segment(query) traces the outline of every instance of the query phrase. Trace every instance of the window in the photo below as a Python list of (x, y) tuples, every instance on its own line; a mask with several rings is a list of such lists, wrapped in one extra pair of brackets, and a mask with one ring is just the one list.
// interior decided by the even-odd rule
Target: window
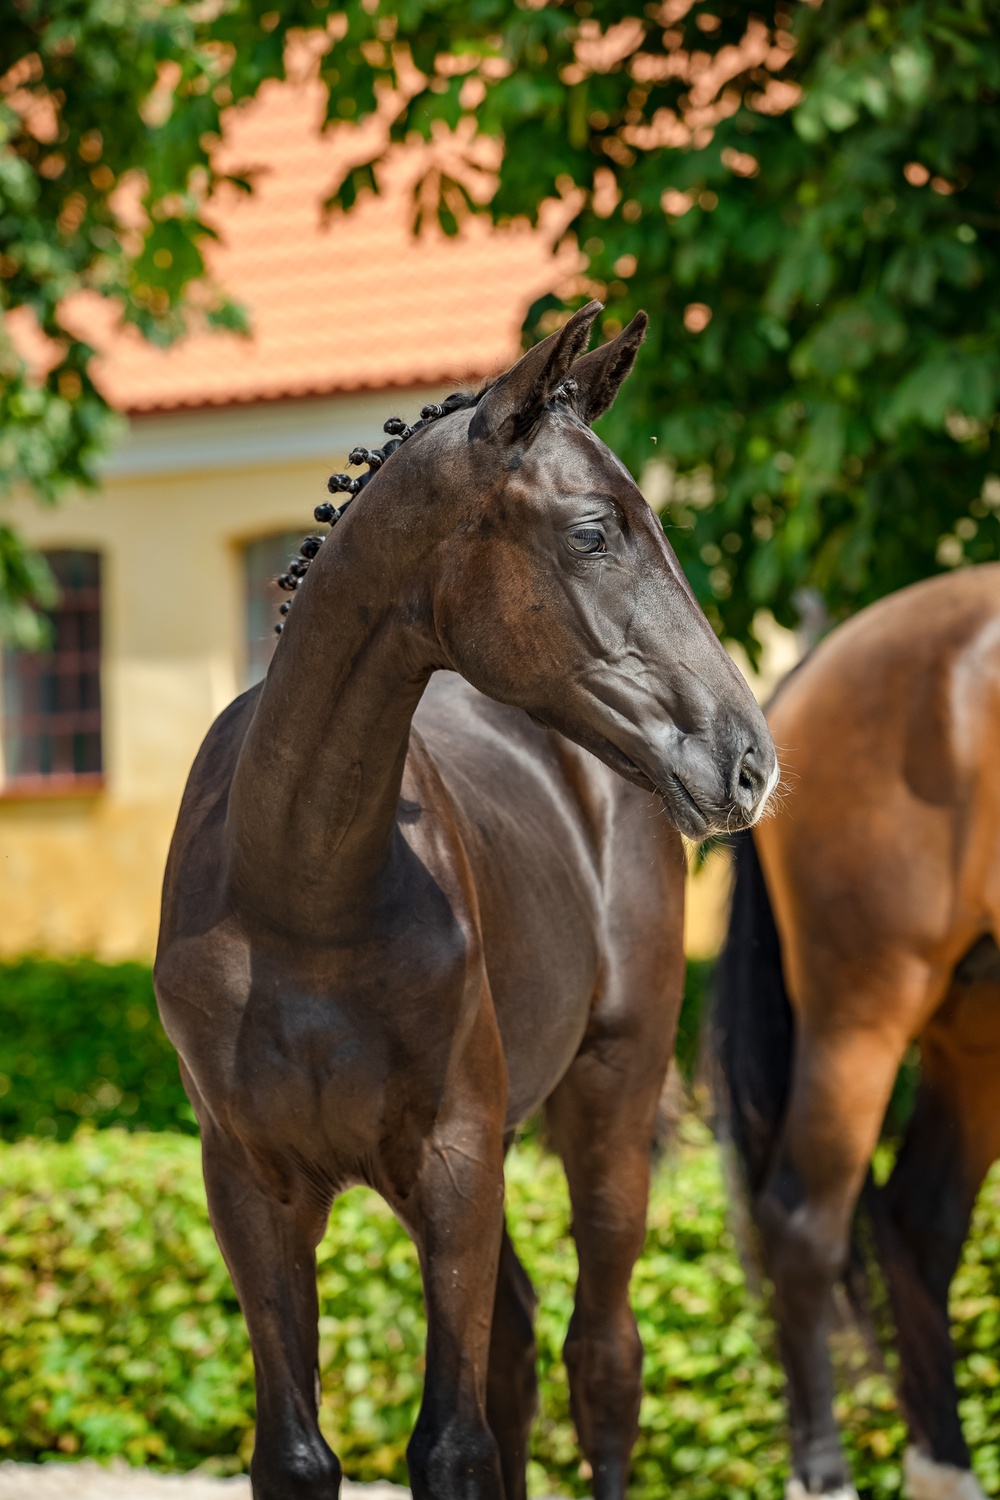
[(47, 613), (52, 629), (50, 648), (42, 651), (3, 650), (3, 738), (5, 785), (8, 790), (54, 790), (61, 787), (78, 788), (101, 785), (103, 767), (100, 676), (101, 632), (100, 556), (92, 552), (64, 550), (46, 553), (46, 559), (60, 587), (60, 601)]
[(278, 606), (287, 596), (277, 586), (275, 580), (287, 567), (289, 561), (298, 551), (304, 533), (299, 530), (280, 532), (251, 542), (244, 548), (244, 568), (246, 611), (246, 687), (252, 686), (265, 676), (276, 642), (274, 627), (279, 618)]

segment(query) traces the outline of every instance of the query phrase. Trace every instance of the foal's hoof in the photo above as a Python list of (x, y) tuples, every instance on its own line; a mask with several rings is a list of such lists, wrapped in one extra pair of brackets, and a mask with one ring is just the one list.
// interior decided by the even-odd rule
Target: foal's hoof
[(820, 1500), (858, 1500), (857, 1491), (852, 1484), (839, 1485), (836, 1489), (819, 1492), (812, 1492), (807, 1490), (802, 1480), (794, 1476), (787, 1480), (785, 1490), (785, 1500), (813, 1500), (817, 1495)]
[(259, 1441), (251, 1462), (250, 1473), (253, 1500), (339, 1500), (342, 1475), (341, 1466), (332, 1451), (320, 1439), (313, 1443), (305, 1442), (274, 1451)]
[(971, 1470), (935, 1461), (911, 1445), (905, 1452), (903, 1464), (905, 1494), (912, 1500), (986, 1500), (978, 1480)]
[(407, 1449), (407, 1456), (413, 1500), (467, 1500), (474, 1496), (478, 1500), (503, 1500), (503, 1487), (496, 1441), (489, 1429), (478, 1425), (471, 1426), (454, 1419), (438, 1431), (431, 1430), (419, 1419)]

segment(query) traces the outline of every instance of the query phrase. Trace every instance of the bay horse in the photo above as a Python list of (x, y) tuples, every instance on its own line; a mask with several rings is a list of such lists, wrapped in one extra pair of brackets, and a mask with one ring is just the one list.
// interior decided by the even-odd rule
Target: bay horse
[[(848, 1271), (852, 1217), (864, 1186), (896, 1331), (900, 1396), (912, 1438), (903, 1469), (912, 1500), (975, 1500), (982, 1495), (959, 1423), (947, 1297), (982, 1177), (1000, 1151), (1000, 583), (1000, 564), (987, 564), (925, 581), (877, 603), (834, 631), (780, 687), (768, 713), (789, 784), (780, 814), (738, 839), (732, 913), (718, 979), (713, 1035), (722, 1118), (744, 1170), (765, 1270), (769, 1275), (790, 1404), (793, 1471), (787, 1494), (854, 1495), (832, 1412), (833, 1385), (828, 1345), (835, 1281)], [(912, 1042), (919, 1042), (921, 1073), (915, 1106), (887, 1185), (876, 1189), (868, 1171), (901, 1061)]]
[(316, 1250), (335, 1194), (360, 1182), (382, 1194), (417, 1243), (429, 1326), (423, 1400), (407, 1453), (414, 1500), (524, 1500), (527, 1438), (536, 1403), (531, 1287), (503, 1226), (503, 1157), (515, 1126), (542, 1106), (569, 1180), (580, 1275), (566, 1349), (575, 1421), (600, 1500), (624, 1496), (641, 1395), (641, 1346), (627, 1297), (632, 1266), (643, 1244), (651, 1136), (683, 989), (681, 837), (756, 820), (778, 774), (765, 718), (698, 607), (658, 522), (625, 468), (590, 430), (631, 369), (647, 323), (642, 313), (614, 340), (584, 355), (599, 303), (591, 303), (482, 392), (428, 408), (413, 429), (391, 418), (385, 449), (354, 451), (370, 482), (334, 476), (332, 489), (355, 496), (346, 515), (326, 503), (316, 513), (336, 529), (308, 539), (283, 580), (295, 597), (264, 683), (240, 697), (213, 725), (192, 769), (167, 864), (155, 980), (161, 1012), (200, 1123), (210, 1216), (249, 1326), (256, 1372), (257, 1432), (251, 1471), (254, 1500), (336, 1500), (342, 1469), (318, 1430)]

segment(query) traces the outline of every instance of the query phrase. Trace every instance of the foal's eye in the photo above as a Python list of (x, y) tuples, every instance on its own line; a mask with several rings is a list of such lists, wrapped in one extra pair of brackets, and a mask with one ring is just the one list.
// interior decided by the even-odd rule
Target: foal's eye
[(595, 528), (581, 528), (569, 534), (568, 541), (571, 548), (576, 552), (584, 554), (596, 554), (605, 552), (607, 548), (605, 537), (601, 531)]

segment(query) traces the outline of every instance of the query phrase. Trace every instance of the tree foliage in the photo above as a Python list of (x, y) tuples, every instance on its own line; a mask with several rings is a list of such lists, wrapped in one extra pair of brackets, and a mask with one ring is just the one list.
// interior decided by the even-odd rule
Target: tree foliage
[[(341, 86), (351, 93), (363, 69), (398, 83), (407, 50), (426, 78), (395, 121), (396, 137), (458, 126), (464, 115), (504, 145), (493, 216), (536, 215), (545, 198), (560, 197), (588, 263), (569, 305), (597, 292), (607, 297), (609, 334), (642, 305), (652, 313), (651, 336), (627, 396), (607, 421), (607, 435), (639, 469), (656, 454), (670, 532), (695, 587), (719, 628), (754, 649), (753, 616), (762, 605), (793, 625), (798, 590), (818, 590), (835, 617), (937, 569), (997, 557), (1000, 543), (997, 410), (1000, 391), (1000, 198), (995, 167), (1000, 149), (1000, 35), (986, 0), (779, 0), (757, 16), (738, 0), (595, 0), (513, 7), (496, 0), (381, 0), (352, 13), (350, 38), (367, 39), (363, 65), (341, 68)], [(443, 227), (451, 229), (460, 206), (452, 182), (438, 183)], [(539, 334), (561, 314), (553, 300), (534, 309), (529, 324)]]
[[(226, 175), (212, 163), (224, 108), (254, 95), (264, 79), (283, 76), (287, 30), (324, 17), (308, 0), (288, 0), (280, 15), (264, 0), (204, 5), (163, 0), (6, 0), (0, 44), (0, 495), (19, 483), (54, 502), (68, 487), (96, 485), (99, 459), (116, 437), (118, 423), (90, 376), (93, 349), (80, 334), (79, 297), (87, 293), (112, 300), (121, 318), (155, 342), (169, 343), (192, 322), (244, 327), (244, 315), (205, 275), (203, 244), (213, 236), (203, 208)], [(35, 619), (25, 603), (45, 588), (44, 566), (25, 552), (15, 532), (0, 532), (0, 631), (34, 645)], [(23, 357), (26, 341), (38, 350), (42, 370), (28, 368)]]
[[(272, 0), (11, 0), (0, 73), (0, 317), (27, 308), (50, 341), (54, 360), (41, 386), (29, 380), (0, 324), (0, 473), (53, 498), (66, 483), (91, 483), (111, 417), (88, 375), (90, 352), (65, 311), (81, 289), (109, 296), (148, 337), (169, 340), (193, 317), (233, 325), (239, 313), (204, 277), (205, 204), (220, 180), (211, 157), (223, 110), (283, 73), (286, 42), (296, 28), (326, 28), (328, 47), (320, 62), (332, 122), (362, 120), (398, 91), (389, 141), (359, 154), (342, 184), (317, 184), (317, 196), (346, 211), (379, 181), (379, 161), (394, 142), (457, 130), (473, 155), (477, 137), (495, 140), (503, 152), (490, 214), (536, 218), (544, 201), (556, 197), (586, 261), (578, 279), (530, 311), (528, 333), (536, 337), (594, 290), (607, 297), (606, 333), (643, 305), (654, 315), (650, 339), (626, 399), (606, 421), (606, 434), (639, 470), (652, 458), (673, 542), (718, 628), (754, 647), (752, 617), (761, 605), (793, 624), (798, 590), (818, 589), (835, 616), (936, 569), (997, 556), (1000, 535), (998, 295), (1000, 38), (987, 0), (768, 0), (755, 14), (740, 0), (523, 0), (347, 0), (294, 0), (268, 11)], [(430, 206), (449, 233), (482, 204), (462, 169), (432, 170), (418, 186), (418, 219)], [(8, 590), (31, 586), (7, 539), (3, 556)]]

